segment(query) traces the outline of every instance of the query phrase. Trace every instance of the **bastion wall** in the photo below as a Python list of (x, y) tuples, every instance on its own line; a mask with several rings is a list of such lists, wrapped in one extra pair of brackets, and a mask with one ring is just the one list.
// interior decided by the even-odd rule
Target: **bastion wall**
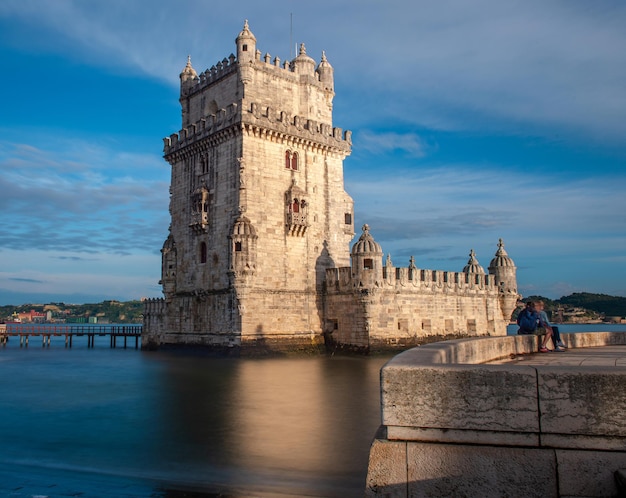
[[(381, 371), (382, 424), (371, 446), (365, 496), (407, 497), (448, 496), (600, 497), (616, 496), (618, 491), (614, 473), (626, 467), (626, 365), (609, 367), (550, 365), (527, 366), (509, 363), (486, 364), (495, 360), (538, 352), (536, 336), (509, 336), (457, 340), (430, 344), (403, 352), (388, 362)], [(626, 345), (626, 333), (594, 332), (562, 335), (570, 349), (612, 345)]]

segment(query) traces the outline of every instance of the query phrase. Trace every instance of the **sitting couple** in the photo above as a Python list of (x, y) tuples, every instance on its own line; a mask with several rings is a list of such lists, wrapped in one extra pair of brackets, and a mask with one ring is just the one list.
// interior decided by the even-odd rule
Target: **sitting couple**
[(565, 346), (561, 339), (558, 327), (551, 325), (546, 314), (543, 301), (536, 301), (538, 302), (528, 301), (524, 309), (520, 311), (517, 319), (517, 323), (520, 327), (517, 333), (525, 335), (529, 334), (540, 335), (545, 334), (539, 352), (548, 352), (546, 345), (548, 340), (551, 338), (554, 346), (554, 351), (561, 352), (565, 350)]

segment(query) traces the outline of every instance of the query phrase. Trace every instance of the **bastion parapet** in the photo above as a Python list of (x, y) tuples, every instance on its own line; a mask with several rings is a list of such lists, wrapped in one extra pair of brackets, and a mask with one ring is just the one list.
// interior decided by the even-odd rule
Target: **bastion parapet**
[[(366, 496), (440, 496), (609, 497), (618, 493), (614, 472), (626, 466), (626, 366), (544, 365), (525, 366), (523, 362), (492, 364), (495, 360), (537, 353), (538, 344), (536, 336), (509, 336), (458, 340), (431, 344), (405, 351), (388, 362), (381, 371), (382, 425), (371, 447)], [(626, 333), (595, 332), (561, 335), (570, 348), (563, 356), (587, 347), (619, 346), (626, 358)], [(562, 354), (553, 353), (556, 362)]]

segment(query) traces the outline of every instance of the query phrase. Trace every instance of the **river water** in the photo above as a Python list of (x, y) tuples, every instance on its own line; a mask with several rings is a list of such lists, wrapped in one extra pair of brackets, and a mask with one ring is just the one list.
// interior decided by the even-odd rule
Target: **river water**
[[(380, 423), (379, 392), (379, 370), (390, 357), (280, 357), (256, 359), (212, 358), (194, 355), (109, 348), (109, 337), (96, 337), (94, 348), (87, 348), (87, 337), (75, 337), (72, 350), (64, 347), (64, 337), (54, 337), (50, 348), (42, 348), (40, 338), (32, 338), (28, 347), (19, 348), (19, 339), (13, 336), (6, 347), (0, 347), (0, 496), (37, 498), (77, 496), (88, 497), (242, 497), (297, 496), (340, 497), (363, 496), (370, 443)], [(599, 330), (626, 331), (626, 325), (561, 325), (562, 333)], [(515, 333), (517, 326), (510, 326), (508, 333)]]
[(64, 349), (63, 338), (53, 338), (50, 348), (42, 348), (35, 337), (27, 348), (19, 348), (19, 340), (13, 337), (8, 346), (0, 349), (0, 417), (0, 496), (23, 497), (81, 496), (86, 497), (316, 496), (333, 497), (363, 496), (369, 447), (380, 421), (379, 394), (379, 370), (389, 357), (298, 357), (251, 359), (215, 358), (160, 352), (143, 352), (132, 349), (109, 349), (109, 338), (96, 338), (95, 348), (87, 349), (87, 338), (75, 338), (73, 349)]

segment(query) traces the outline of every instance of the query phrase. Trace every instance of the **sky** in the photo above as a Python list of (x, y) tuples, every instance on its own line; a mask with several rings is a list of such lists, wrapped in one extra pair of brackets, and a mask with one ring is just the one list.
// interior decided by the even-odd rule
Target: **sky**
[(461, 271), (472, 248), (486, 270), (501, 238), (515, 263), (520, 294), (556, 298), (580, 291), (626, 296), (626, 3), (622, 1), (536, 0), (446, 0), (272, 1), (242, 0), (238, 2), (137, 0), (3, 0), (0, 4), (0, 223), (0, 305), (55, 302), (78, 303), (160, 297), (160, 250), (168, 232), (170, 167), (163, 159), (163, 137), (180, 130), (179, 75), (189, 55), (198, 74), (236, 51), (235, 39), (247, 18), (260, 50), (286, 61), (295, 55), (295, 44), (305, 43), (307, 54), (319, 61), (323, 49), (335, 73), (334, 125), (353, 132), (353, 153), (344, 162), (345, 189), (354, 199), (356, 239), (364, 222), (396, 266), (407, 266), (412, 255), (418, 268)]

